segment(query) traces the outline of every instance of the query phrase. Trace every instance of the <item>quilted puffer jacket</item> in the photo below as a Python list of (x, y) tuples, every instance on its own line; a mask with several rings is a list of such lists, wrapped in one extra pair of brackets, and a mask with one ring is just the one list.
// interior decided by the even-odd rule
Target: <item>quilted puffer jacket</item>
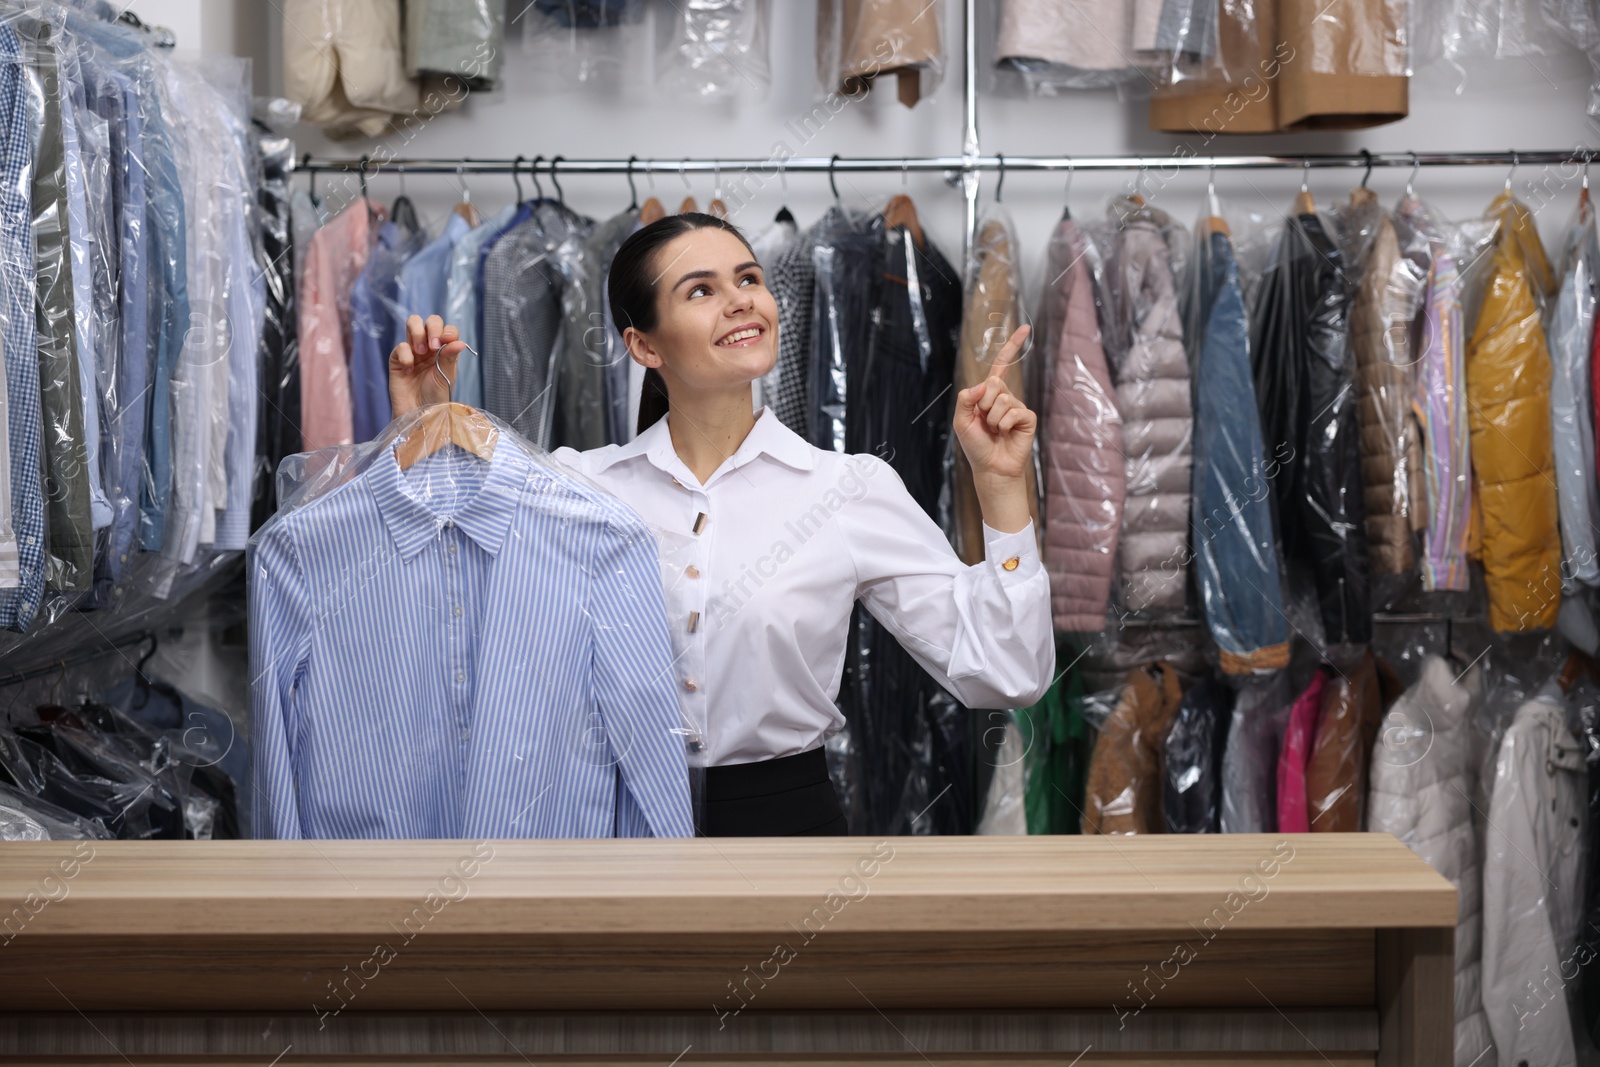
[(1104, 628), (1122, 516), (1124, 492), (1123, 429), (1102, 344), (1088, 244), (1072, 219), (1062, 218), (1051, 237), (1039, 325), (1046, 375), (1041, 406), (1043, 415), (1045, 534), (1044, 559), (1050, 580), (1055, 628), (1067, 632), (1098, 632)]
[(1082, 823), (1083, 834), (1126, 834), (1159, 832), (1165, 829), (1162, 801), (1164, 784), (1161, 767), (1164, 742), (1182, 699), (1178, 673), (1168, 665), (1160, 662), (1131, 671), (1116, 705), (1101, 727), (1090, 762)]
[(1552, 368), (1541, 318), (1541, 304), (1556, 284), (1529, 210), (1505, 192), (1492, 203), (1486, 215), (1500, 221), (1487, 286), (1467, 347), (1465, 367), (1474, 480), (1474, 518), (1488, 595), (1491, 627), (1500, 632), (1546, 629), (1554, 625), (1560, 607), (1561, 553), (1550, 410)]
[(1481, 672), (1476, 666), (1463, 674), (1446, 659), (1431, 655), (1425, 659), (1417, 682), (1388, 709), (1371, 752), (1367, 830), (1392, 834), (1454, 884), (1458, 892), (1458, 919), (1455, 942), (1455, 1065), (1469, 1067), (1492, 1042), (1482, 1003), (1481, 984), (1482, 883), (1470, 798), (1474, 795), (1471, 722), (1482, 693)]
[(1118, 553), (1118, 601), (1130, 611), (1183, 609), (1186, 601), (1193, 445), (1193, 404), (1170, 236), (1176, 227), (1164, 212), (1125, 198), (1113, 202), (1108, 212), (1116, 223), (1100, 237), (1106, 252), (1106, 295), (1102, 321), (1104, 342), (1116, 384), (1116, 406), (1121, 416), (1126, 493)]
[(1415, 562), (1412, 535), (1426, 526), (1426, 497), (1422, 482), (1420, 432), (1412, 408), (1415, 380), (1410, 326), (1417, 314), (1425, 278), (1416, 264), (1402, 255), (1394, 222), (1369, 188), (1353, 190), (1348, 215), (1370, 222), (1373, 233), (1350, 314), (1350, 342), (1355, 354), (1359, 398), (1360, 452), (1370, 567), (1375, 575), (1410, 572)]

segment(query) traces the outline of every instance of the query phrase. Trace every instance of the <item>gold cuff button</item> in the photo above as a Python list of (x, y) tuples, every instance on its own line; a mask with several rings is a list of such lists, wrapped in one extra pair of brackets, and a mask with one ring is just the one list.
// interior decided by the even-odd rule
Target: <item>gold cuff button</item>
[(1005, 570), (1010, 571), (1014, 571), (1020, 565), (1020, 557), (1014, 556), (1005, 561), (1002, 565)]

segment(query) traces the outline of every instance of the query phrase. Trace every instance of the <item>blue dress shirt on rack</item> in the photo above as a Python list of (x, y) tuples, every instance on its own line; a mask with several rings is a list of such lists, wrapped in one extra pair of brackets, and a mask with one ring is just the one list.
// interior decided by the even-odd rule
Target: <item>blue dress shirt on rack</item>
[(0, 345), (5, 363), (12, 526), (17, 539), (18, 577), (0, 592), (0, 626), (25, 632), (43, 598), (45, 537), (40, 453), (41, 439), (38, 353), (34, 312), (35, 286), (30, 200), (32, 156), (24, 68), (27, 58), (17, 32), (0, 22), (0, 332)]
[(367, 469), (315, 501), (279, 516), (258, 534), (249, 569), (256, 782), (254, 823), (258, 836), (285, 838), (391, 838), (693, 836), (685, 749), (655, 543), (643, 522), (629, 509), (593, 488), (539, 464), (509, 439), (501, 439), (488, 462), (451, 445), (402, 472), (391, 442), (373, 456)]

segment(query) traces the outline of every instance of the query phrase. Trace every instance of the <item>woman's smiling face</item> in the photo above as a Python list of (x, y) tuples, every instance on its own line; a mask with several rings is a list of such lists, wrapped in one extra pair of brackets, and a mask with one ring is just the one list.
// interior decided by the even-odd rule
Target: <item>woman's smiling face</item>
[(645, 340), (644, 348), (662, 358), (664, 374), (695, 390), (719, 390), (753, 381), (775, 366), (778, 313), (774, 297), (766, 287), (764, 271), (741, 240), (728, 230), (706, 227), (679, 236), (656, 251), (654, 266), (658, 321)]

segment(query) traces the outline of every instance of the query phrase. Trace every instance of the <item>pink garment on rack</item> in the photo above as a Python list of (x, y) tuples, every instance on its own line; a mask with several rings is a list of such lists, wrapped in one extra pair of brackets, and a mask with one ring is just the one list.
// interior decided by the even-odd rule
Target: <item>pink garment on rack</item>
[(368, 259), (374, 223), (388, 217), (383, 207), (362, 197), (316, 232), (307, 246), (298, 313), (301, 371), (302, 438), (306, 451), (353, 442), (352, 400), (348, 363), (351, 340), (350, 294)]
[(1306, 782), (1306, 770), (1318, 721), (1324, 688), (1327, 682), (1326, 672), (1319, 668), (1311, 683), (1296, 699), (1291, 709), (1289, 721), (1278, 765), (1277, 782), (1277, 821), (1279, 832), (1310, 832)]

